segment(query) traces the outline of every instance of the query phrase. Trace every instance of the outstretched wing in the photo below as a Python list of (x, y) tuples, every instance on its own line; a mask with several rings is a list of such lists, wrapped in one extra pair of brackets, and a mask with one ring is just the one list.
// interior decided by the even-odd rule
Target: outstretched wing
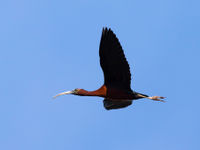
[(132, 104), (132, 100), (114, 100), (104, 99), (103, 104), (104, 104), (104, 108), (108, 110), (113, 109), (117, 109), (124, 108)]
[(121, 89), (130, 90), (131, 77), (129, 65), (126, 59), (122, 48), (119, 41), (116, 36), (111, 29), (103, 28), (100, 44), (100, 48), (99, 52), (100, 58), (100, 64), (104, 73), (104, 83), (106, 86), (110, 86), (115, 87)]

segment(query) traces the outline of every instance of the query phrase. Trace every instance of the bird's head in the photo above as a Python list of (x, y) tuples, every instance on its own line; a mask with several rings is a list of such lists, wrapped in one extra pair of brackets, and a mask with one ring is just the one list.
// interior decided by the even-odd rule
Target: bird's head
[(79, 95), (79, 91), (82, 90), (77, 88), (71, 91), (67, 91), (60, 93), (53, 97), (54, 98), (55, 98), (62, 95), (66, 95), (70, 94)]
[(78, 92), (82, 89), (77, 88), (71, 91), (74, 92), (72, 94), (76, 95), (80, 93)]

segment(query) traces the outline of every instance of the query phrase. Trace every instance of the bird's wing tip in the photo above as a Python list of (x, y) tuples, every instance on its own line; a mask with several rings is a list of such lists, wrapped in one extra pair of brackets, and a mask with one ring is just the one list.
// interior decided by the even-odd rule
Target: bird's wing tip
[(111, 28), (105, 27), (103, 27), (102, 32), (102, 34), (111, 33), (113, 33), (114, 34)]

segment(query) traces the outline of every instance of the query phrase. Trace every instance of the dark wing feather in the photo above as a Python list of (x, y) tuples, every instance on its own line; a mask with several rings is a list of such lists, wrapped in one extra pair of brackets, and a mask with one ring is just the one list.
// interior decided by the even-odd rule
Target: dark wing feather
[(132, 101), (130, 100), (114, 100), (104, 99), (103, 104), (104, 104), (104, 108), (108, 110), (113, 109), (117, 109), (124, 108), (132, 104)]
[(131, 77), (129, 65), (126, 59), (122, 48), (119, 41), (116, 36), (111, 29), (103, 28), (102, 35), (100, 43), (100, 48), (99, 52), (100, 58), (100, 64), (103, 70), (104, 74), (104, 84), (107, 86), (115, 87), (120, 89), (129, 90), (130, 90), (130, 87)]

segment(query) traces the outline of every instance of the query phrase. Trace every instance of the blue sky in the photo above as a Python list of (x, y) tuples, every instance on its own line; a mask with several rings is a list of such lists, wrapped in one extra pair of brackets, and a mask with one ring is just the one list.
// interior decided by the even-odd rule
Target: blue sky
[[(7, 0), (0, 2), (0, 57), (1, 79), (0, 89), (1, 95), (0, 116), (1, 120), (0, 129), (0, 149), (5, 150), (71, 150), (98, 150), (107, 149), (120, 150), (124, 149), (151, 150), (199, 150), (200, 129), (199, 110), (199, 80), (200, 73), (199, 69), (200, 43), (200, 0), (129, 0), (125, 1), (119, 0), (112, 0), (108, 1), (80, 0), (69, 1), (63, 0), (52, 1), (42, 0)], [(103, 74), (99, 64), (98, 50), (102, 27), (106, 26), (110, 27), (115, 32), (121, 43), (131, 68), (132, 78), (132, 89), (144, 94), (166, 96), (167, 103), (154, 102), (147, 99), (136, 101), (128, 108), (119, 110), (107, 111), (103, 108), (102, 98), (94, 97), (64, 96), (52, 101), (52, 96), (60, 92), (77, 88), (83, 88), (89, 90), (95, 90), (103, 84)]]

